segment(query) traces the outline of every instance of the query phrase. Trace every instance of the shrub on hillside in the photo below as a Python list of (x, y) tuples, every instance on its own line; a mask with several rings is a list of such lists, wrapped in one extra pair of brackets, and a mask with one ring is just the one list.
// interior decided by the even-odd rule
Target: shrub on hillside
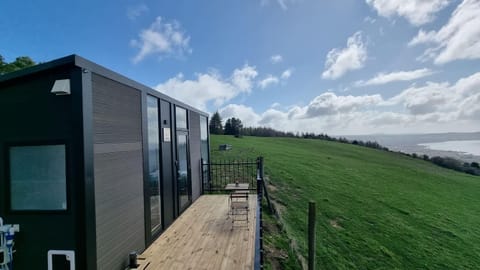
[(450, 169), (474, 175), (480, 175), (480, 170), (477, 168), (468, 163), (463, 163), (460, 161), (454, 158), (448, 157), (443, 157), (435, 156), (430, 159), (434, 164)]

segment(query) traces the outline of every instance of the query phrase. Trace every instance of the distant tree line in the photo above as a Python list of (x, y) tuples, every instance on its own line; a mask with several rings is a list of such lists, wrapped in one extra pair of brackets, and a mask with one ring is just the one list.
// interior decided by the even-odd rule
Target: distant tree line
[(17, 57), (15, 60), (9, 63), (5, 62), (4, 58), (1, 54), (0, 57), (0, 75), (19, 70), (32, 66), (36, 64), (30, 57), (26, 56)]
[(248, 136), (267, 137), (296, 137), (296, 135), (292, 132), (286, 132), (275, 130), (271, 128), (265, 127), (247, 127), (242, 129), (242, 135)]

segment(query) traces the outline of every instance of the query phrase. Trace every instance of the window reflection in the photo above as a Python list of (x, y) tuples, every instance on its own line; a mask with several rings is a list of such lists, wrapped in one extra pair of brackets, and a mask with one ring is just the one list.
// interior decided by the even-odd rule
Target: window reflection
[(159, 128), (158, 99), (148, 95), (147, 102), (147, 110), (148, 132), (148, 153), (149, 159), (148, 170), (149, 174), (148, 181), (148, 185), (150, 196), (151, 229), (152, 232), (159, 230), (161, 226), (161, 201), (160, 178), (160, 165), (159, 161), (160, 156), (159, 141)]
[(201, 152), (201, 156), (204, 161), (204, 162), (208, 162), (208, 124), (207, 117), (203, 116), (200, 116), (200, 126)]
[(184, 109), (180, 107), (176, 107), (175, 109), (176, 113), (176, 128), (179, 129), (187, 129), (187, 111)]
[(66, 165), (66, 154), (65, 145), (61, 145), (16, 146), (10, 148), (9, 153), (10, 164), (11, 202), (11, 210), (67, 210)]
[(188, 177), (188, 160), (187, 153), (188, 155), (187, 142), (187, 134), (179, 134), (177, 137), (178, 164), (178, 168), (177, 175), (178, 179), (177, 180), (179, 199), (180, 208), (183, 209), (188, 205), (189, 201)]

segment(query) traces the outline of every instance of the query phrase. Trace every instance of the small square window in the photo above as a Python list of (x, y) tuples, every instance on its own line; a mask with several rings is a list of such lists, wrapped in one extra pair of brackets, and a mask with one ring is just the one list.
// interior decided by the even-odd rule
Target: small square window
[(9, 147), (10, 195), (11, 210), (37, 210), (41, 211), (58, 210), (67, 210), (66, 165), (66, 148), (64, 144), (59, 145), (18, 146)]

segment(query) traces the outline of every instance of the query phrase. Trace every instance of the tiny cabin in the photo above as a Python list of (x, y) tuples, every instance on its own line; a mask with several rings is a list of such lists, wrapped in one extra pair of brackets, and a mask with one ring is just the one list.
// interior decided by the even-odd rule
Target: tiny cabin
[(201, 160), (209, 161), (208, 115), (201, 111), (76, 55), (63, 58), (0, 76), (0, 214), (5, 224), (19, 224), (21, 230), (15, 236), (15, 252), (13, 258), (14, 270), (47, 269), (47, 260), (50, 255), (55, 269), (70, 269), (58, 253), (74, 254), (76, 270), (93, 269), (124, 270), (128, 264), (129, 255), (132, 251), (141, 252), (153, 242), (202, 193)]

